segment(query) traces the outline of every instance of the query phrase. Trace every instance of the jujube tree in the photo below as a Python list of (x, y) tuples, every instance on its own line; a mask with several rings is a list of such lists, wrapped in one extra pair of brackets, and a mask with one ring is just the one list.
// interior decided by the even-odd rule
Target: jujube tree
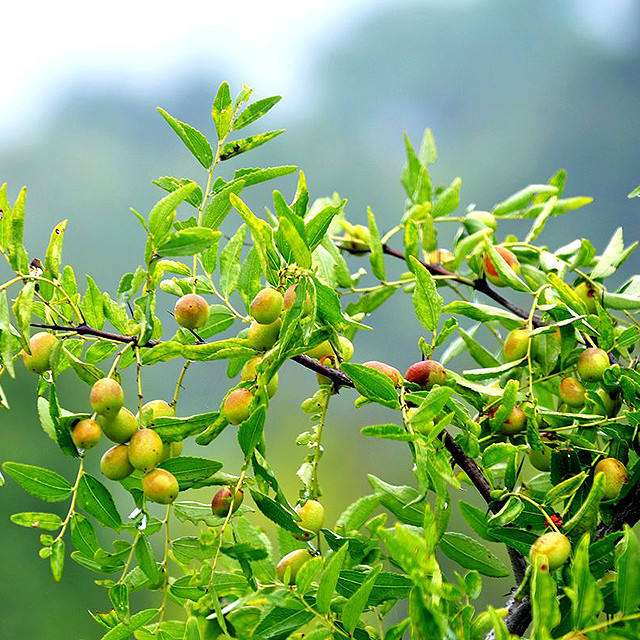
[[(60, 581), (68, 557), (95, 574), (107, 593), (93, 617), (105, 629), (103, 638), (270, 639), (290, 637), (347, 638), (511, 638), (532, 630), (532, 638), (635, 637), (640, 633), (638, 543), (632, 528), (640, 516), (639, 401), (640, 276), (635, 275), (613, 292), (606, 283), (632, 252), (618, 228), (601, 254), (585, 237), (558, 248), (536, 243), (546, 225), (590, 203), (590, 197), (564, 197), (566, 174), (561, 169), (545, 184), (532, 184), (485, 211), (461, 206), (461, 179), (433, 187), (429, 168), (438, 155), (429, 129), (417, 153), (406, 137), (407, 162), (400, 178), (407, 198), (396, 225), (382, 232), (371, 207), (365, 225), (347, 219), (347, 201), (336, 196), (311, 200), (302, 170), (293, 197), (273, 191), (273, 207), (258, 217), (242, 199), (251, 186), (294, 173), (296, 166), (238, 169), (230, 179), (217, 174), (224, 163), (282, 134), (281, 130), (236, 137), (279, 102), (277, 95), (250, 103), (251, 91), (244, 86), (235, 101), (223, 82), (211, 107), (217, 143), (160, 108), (159, 112), (204, 170), (203, 181), (163, 176), (154, 183), (167, 193), (146, 216), (134, 213), (147, 238), (137, 270), (123, 274), (116, 292), (101, 291), (89, 274), (82, 294), (72, 267), (61, 260), (66, 221), (56, 225), (43, 259), (28, 257), (23, 240), (26, 190), (11, 205), (5, 184), (0, 191), (0, 250), (15, 274), (0, 287), (0, 375), (15, 376), (18, 356), (36, 377), (38, 413), (45, 433), (63, 454), (78, 461), (76, 480), (26, 462), (4, 462), (4, 472), (35, 497), (67, 505), (66, 514), (25, 512), (12, 515), (13, 523), (42, 530), (40, 556), (49, 559), (54, 580)], [(362, 427), (362, 437), (390, 440), (407, 447), (413, 461), (414, 486), (394, 486), (370, 474), (371, 491), (348, 506), (335, 521), (327, 521), (322, 497), (322, 453), (332, 397), (355, 391), (355, 408), (375, 403), (395, 412), (395, 421)], [(285, 495), (265, 443), (265, 425), (281, 367), (288, 362), (318, 376), (318, 390), (300, 406), (312, 423), (296, 440), (307, 451), (298, 471), (299, 495)], [(415, 336), (415, 361), (403, 375), (397, 362), (358, 361), (358, 339), (370, 316), (392, 298), (408, 293), (424, 334)], [(179, 397), (191, 362), (226, 361), (229, 386), (217, 410), (182, 416)], [(235, 470), (208, 456), (208, 448), (225, 429), (234, 429), (244, 462)], [(178, 378), (155, 400), (145, 396), (146, 371), (174, 359), (182, 364)], [(86, 401), (73, 407), (57, 385), (70, 375), (86, 388)], [(129, 595), (145, 589), (158, 594), (153, 607), (132, 612)], [(492, 579), (512, 575), (514, 587), (505, 605), (492, 587)], [(475, 535), (469, 536), (448, 528), (454, 505)], [(438, 245), (441, 224), (458, 226), (451, 247)], [(480, 540), (506, 545), (510, 568)], [(192, 535), (173, 537), (173, 518), (193, 525)], [(458, 497), (463, 487), (486, 501), (486, 510)], [(189, 438), (202, 448), (202, 455), (182, 455), (182, 443)], [(239, 223), (228, 238), (218, 228), (230, 215)], [(518, 235), (500, 231), (504, 219), (520, 221)], [(93, 456), (99, 461), (100, 477), (89, 474), (84, 463)], [(188, 499), (194, 488), (211, 491), (204, 503)], [(261, 527), (267, 520), (277, 527), (277, 541), (270, 540)], [(136, 385), (122, 384), (122, 371), (135, 368)], [(111, 550), (105, 547), (104, 527), (118, 535)], [(478, 365), (455, 371), (463, 353)], [(169, 620), (168, 601), (184, 609), (182, 615)], [(483, 591), (496, 608), (473, 605)], [(392, 260), (402, 271), (396, 280), (387, 275)], [(444, 573), (440, 552), (457, 568)], [(453, 301), (444, 304), (443, 291), (453, 291)], [(391, 611), (402, 621), (388, 624)], [(174, 311), (160, 315), (159, 303)]]

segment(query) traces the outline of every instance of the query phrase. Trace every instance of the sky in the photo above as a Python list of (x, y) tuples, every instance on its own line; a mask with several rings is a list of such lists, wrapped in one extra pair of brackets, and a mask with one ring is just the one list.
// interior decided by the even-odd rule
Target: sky
[[(399, 0), (325, 0), (321, 2), (293, 0), (238, 0), (233, 2), (217, 0), (186, 0), (180, 3), (114, 0), (99, 5), (73, 0), (62, 0), (56, 3), (8, 2), (3, 5), (2, 58), (3, 80), (0, 84), (0, 141), (19, 138), (44, 121), (70, 86), (87, 88), (109, 86), (135, 94), (147, 92), (173, 84), (181, 74), (218, 78), (234, 72), (260, 94), (277, 92), (287, 95), (288, 108), (295, 108), (304, 93), (295, 91), (304, 81), (316, 55), (349, 37), (367, 15)], [(624, 31), (637, 0), (571, 0), (576, 16), (576, 28), (606, 46), (622, 47), (636, 35)], [(415, 0), (463, 7), (483, 0)]]

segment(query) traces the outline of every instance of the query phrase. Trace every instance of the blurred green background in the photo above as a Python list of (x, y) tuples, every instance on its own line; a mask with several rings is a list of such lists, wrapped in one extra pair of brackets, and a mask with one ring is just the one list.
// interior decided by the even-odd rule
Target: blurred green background
[[(398, 179), (403, 163), (403, 130), (418, 144), (425, 126), (433, 128), (441, 157), (433, 172), (435, 183), (448, 184), (456, 175), (463, 178), (462, 204), (485, 209), (530, 182), (544, 182), (561, 166), (569, 171), (566, 195), (593, 195), (595, 203), (575, 214), (554, 221), (539, 239), (553, 249), (576, 237), (589, 237), (600, 251), (617, 226), (624, 225), (628, 244), (638, 237), (638, 203), (625, 197), (640, 181), (640, 56), (638, 47), (639, 7), (633, 0), (602, 3), (589, 1), (520, 3), (490, 0), (473, 2), (437, 3), (376, 2), (365, 8), (359, 1), (334, 11), (316, 38), (302, 39), (303, 25), (315, 19), (312, 8), (298, 9), (282, 38), (291, 37), (292, 59), (269, 57), (272, 45), (290, 51), (270, 38), (268, 17), (252, 49), (265, 51), (265, 60), (233, 53), (241, 48), (241, 23), (226, 27), (217, 54), (186, 41), (177, 60), (149, 63), (148, 76), (162, 80), (141, 85), (108, 72), (109, 50), (91, 78), (86, 68), (75, 73), (73, 60), (64, 81), (33, 99), (23, 118), (0, 119), (0, 182), (7, 181), (12, 198), (23, 184), (29, 187), (26, 234), (29, 256), (43, 256), (53, 225), (68, 217), (64, 258), (79, 274), (91, 273), (100, 287), (114, 293), (121, 274), (139, 264), (144, 238), (128, 207), (145, 213), (162, 194), (150, 181), (164, 174), (202, 179), (202, 172), (154, 109), (158, 105), (213, 136), (209, 107), (218, 83), (226, 79), (236, 93), (243, 81), (257, 89), (256, 97), (282, 92), (283, 100), (264, 120), (263, 128), (288, 128), (288, 133), (221, 170), (228, 176), (235, 167), (295, 164), (305, 171), (312, 198), (338, 192), (349, 199), (346, 215), (354, 222), (365, 222), (367, 205), (371, 205), (382, 228), (390, 228), (402, 213), (403, 197)], [(38, 560), (38, 534), (8, 523), (11, 512), (48, 509), (9, 480), (0, 491), (0, 638), (97, 638), (102, 634), (86, 612), (109, 608), (105, 591), (92, 584), (95, 577), (68, 560), (62, 584), (52, 583), (47, 561)], [(349, 502), (368, 490), (366, 474), (372, 472), (391, 484), (413, 483), (409, 456), (401, 443), (372, 442), (359, 435), (359, 426), (389, 420), (384, 408), (353, 410), (353, 394), (345, 391), (331, 403), (321, 476), (330, 525)], [(35, 411), (36, 380), (20, 366), (17, 381), (2, 380), (13, 410), (0, 414), (0, 458), (47, 466), (73, 478), (74, 464), (61, 456), (40, 428)], [(306, 452), (294, 445), (295, 436), (310, 424), (298, 405), (316, 389), (315, 376), (290, 363), (284, 369), (267, 427), (270, 460), (293, 501), (300, 485), (294, 474)], [(357, 335), (355, 360), (384, 359), (403, 371), (418, 357), (417, 339), (422, 334), (407, 297), (400, 295), (370, 320), (373, 331)], [(182, 416), (215, 409), (229, 384), (222, 363), (195, 363), (189, 371), (178, 411)], [(204, 452), (190, 442), (184, 452), (222, 460), (230, 473), (238, 469), (240, 457), (232, 428)], [(168, 364), (149, 372), (144, 382), (147, 397), (171, 397), (177, 366)], [(59, 391), (64, 408), (86, 411), (89, 390), (67, 374)], [(277, 188), (290, 198), (296, 185), (293, 176), (252, 192), (247, 199), (257, 212), (270, 203), (270, 189)], [(509, 583), (487, 579), (489, 600), (499, 606)], [(95, 470), (104, 445), (89, 455), (89, 469)], [(213, 492), (204, 490), (184, 497), (209, 501)], [(124, 492), (115, 492), (125, 514), (130, 505)], [(467, 489), (452, 498), (474, 500), (473, 492)], [(11, 101), (11, 87), (4, 85), (0, 98)], [(453, 528), (468, 533), (465, 523), (455, 519)], [(460, 358), (451, 365), (459, 371), (467, 364)], [(238, 223), (232, 214), (226, 224), (227, 231)], [(128, 378), (125, 390), (133, 397), (133, 382)], [(390, 265), (390, 274), (400, 274), (401, 265)]]

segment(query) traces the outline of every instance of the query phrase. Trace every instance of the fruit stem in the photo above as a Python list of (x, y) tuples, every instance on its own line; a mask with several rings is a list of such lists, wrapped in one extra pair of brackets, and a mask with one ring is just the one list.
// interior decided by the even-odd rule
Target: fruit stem
[(505, 494), (510, 497), (511, 496), (522, 499), (528, 502), (540, 511), (544, 517), (546, 521), (547, 526), (551, 526), (552, 529), (557, 533), (561, 533), (551, 518), (547, 513), (543, 507), (536, 502), (536, 501), (521, 493), (511, 493)]
[(318, 471), (319, 462), (323, 452), (321, 440), (330, 398), (331, 397), (330, 386), (327, 386), (324, 390), (321, 406), (321, 412), (319, 422), (316, 428), (316, 436), (314, 456), (312, 462), (311, 495), (312, 499), (317, 500), (319, 494)]
[(52, 545), (61, 540), (65, 533), (71, 519), (75, 512), (75, 506), (77, 498), (77, 492), (80, 480), (84, 474), (84, 457), (80, 457), (80, 463), (77, 476), (74, 484), (72, 488), (72, 497), (68, 512), (62, 524), (59, 534), (53, 541)]
[(163, 583), (163, 598), (159, 613), (160, 613), (159, 626), (162, 622), (165, 614), (167, 601), (169, 584), (168, 573), (168, 564), (170, 543), (171, 543), (169, 524), (173, 506), (170, 502), (167, 506), (165, 518), (162, 522), (165, 529), (165, 537), (164, 554), (160, 569), (165, 572), (166, 578)]
[(182, 388), (182, 384), (186, 373), (190, 365), (190, 361), (186, 361), (178, 377), (173, 398), (171, 402), (169, 403), (171, 407), (176, 408), (178, 401), (180, 392)]

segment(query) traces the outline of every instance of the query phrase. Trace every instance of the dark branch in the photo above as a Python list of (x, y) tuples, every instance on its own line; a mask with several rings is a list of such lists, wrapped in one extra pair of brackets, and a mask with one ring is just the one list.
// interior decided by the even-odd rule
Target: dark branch
[[(57, 331), (63, 331), (74, 332), (80, 335), (85, 335), (103, 338), (104, 339), (122, 343), (137, 343), (137, 336), (128, 336), (120, 334), (108, 332), (92, 328), (86, 324), (74, 326), (69, 326), (53, 324), (31, 323), (31, 327), (42, 328)], [(139, 346), (144, 347), (152, 347), (161, 343), (156, 340), (150, 340)]]
[[(441, 266), (420, 261), (423, 266), (433, 275), (446, 276), (452, 280), (472, 287), (475, 290), (485, 295), (516, 315), (526, 320), (529, 318), (529, 312), (517, 306), (489, 286), (485, 278), (481, 278), (473, 280), (467, 279), (445, 269)], [(384, 244), (383, 251), (386, 254), (405, 261), (405, 256), (401, 253)], [(540, 327), (544, 324), (538, 317), (534, 316), (532, 322), (534, 328)]]

